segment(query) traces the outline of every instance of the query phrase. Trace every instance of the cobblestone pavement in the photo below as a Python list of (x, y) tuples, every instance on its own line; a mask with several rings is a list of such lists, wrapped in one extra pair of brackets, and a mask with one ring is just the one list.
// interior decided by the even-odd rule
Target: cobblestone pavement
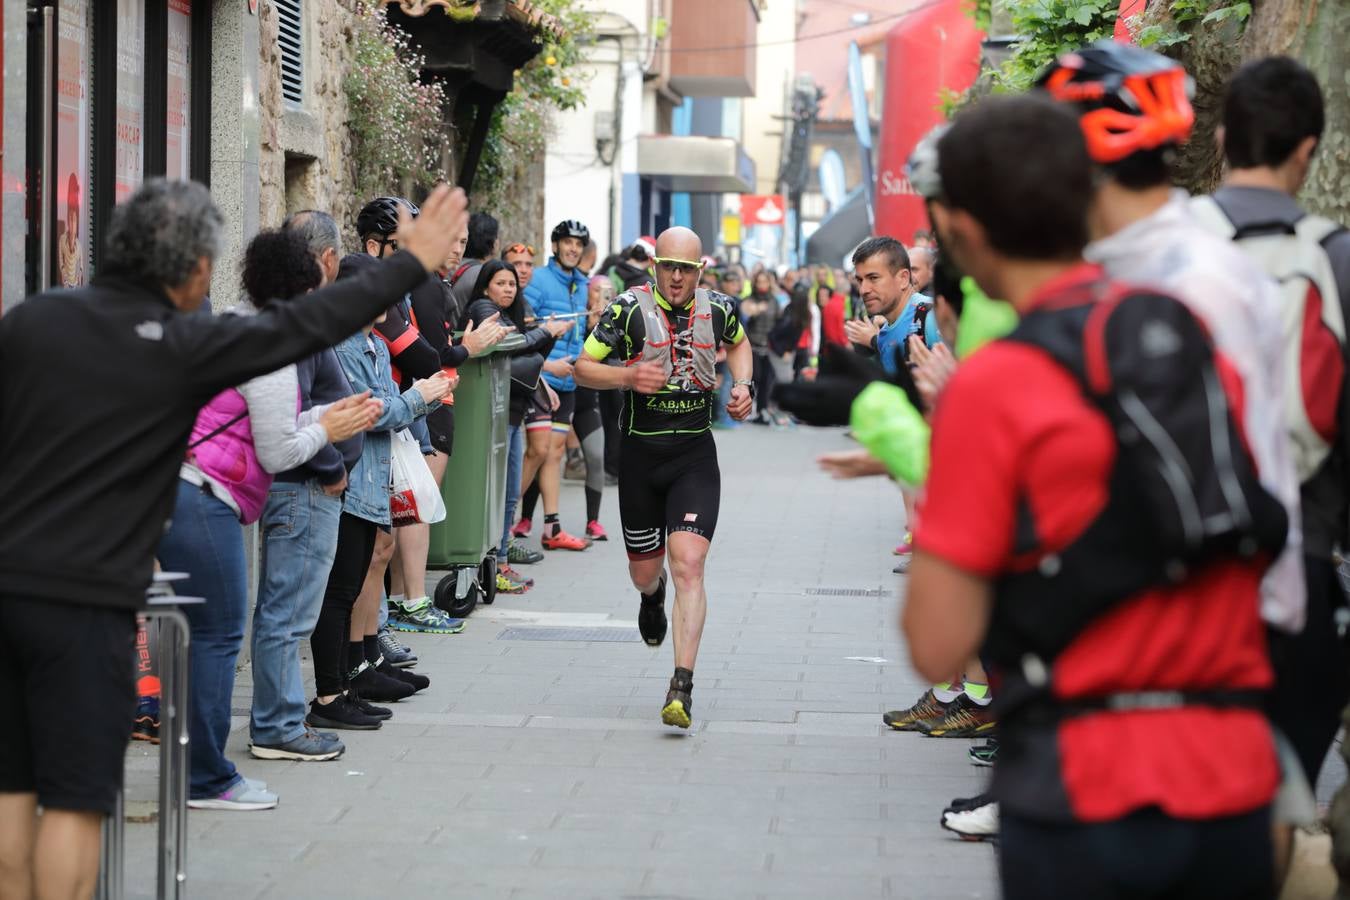
[[(924, 687), (908, 665), (896, 625), (899, 582), (890, 572), (902, 514), (896, 488), (881, 480), (839, 484), (818, 473), (814, 456), (847, 445), (841, 431), (777, 431), (747, 426), (719, 434), (724, 500), (709, 569), (710, 614), (695, 678), (694, 727), (687, 735), (661, 726), (658, 715), (672, 667), (670, 643), (656, 651), (636, 641), (572, 639), (622, 636), (635, 626), (637, 599), (627, 581), (622, 545), (614, 540), (579, 554), (553, 555), (527, 571), (540, 582), (533, 592), (478, 609), (460, 636), (409, 636), (432, 689), (395, 706), (395, 716), (380, 732), (344, 732), (348, 752), (337, 762), (305, 764), (251, 761), (246, 751), (250, 672), (240, 671), (230, 752), (247, 776), (264, 779), (282, 797), (278, 810), (258, 813), (191, 812), (188, 895), (194, 898), (689, 898), (995, 898), (995, 852), (989, 846), (960, 843), (936, 825), (944, 803), (982, 790), (983, 776), (966, 761), (966, 743), (888, 732), (880, 713), (912, 702)], [(152, 895), (154, 826), (127, 824), (129, 896)], [(139, 744), (128, 753), (130, 808), (143, 811), (152, 797), (157, 758)], [(606, 631), (563, 633), (568, 640), (516, 640), (507, 629), (539, 626)], [(564, 525), (580, 532), (583, 497), (578, 482), (565, 482)], [(601, 521), (619, 535), (616, 489), (608, 489)]]

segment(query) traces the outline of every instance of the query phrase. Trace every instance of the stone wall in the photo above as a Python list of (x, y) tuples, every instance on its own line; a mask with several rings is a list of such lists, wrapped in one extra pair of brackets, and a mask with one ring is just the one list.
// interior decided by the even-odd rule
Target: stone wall
[(284, 100), (281, 87), (281, 63), (276, 10), (268, 0), (263, 0), (259, 8), (260, 46), (259, 104), (261, 113), (260, 162), (260, 222), (263, 227), (279, 225), (287, 214), (311, 207), (327, 211), (342, 225), (349, 250), (354, 248), (354, 220), (361, 201), (353, 196), (350, 136), (346, 126), (348, 114), (343, 81), (350, 64), (350, 35), (354, 2), (347, 0), (303, 4), (306, 19), (302, 38), (304, 74), (304, 99), (298, 107)]

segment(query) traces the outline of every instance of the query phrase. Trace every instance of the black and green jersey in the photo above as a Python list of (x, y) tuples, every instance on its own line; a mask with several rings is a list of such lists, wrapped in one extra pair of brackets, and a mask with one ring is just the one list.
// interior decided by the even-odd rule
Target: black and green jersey
[[(645, 395), (632, 391), (626, 392), (621, 424), (626, 434), (638, 437), (659, 439), (701, 434), (711, 429), (713, 406), (710, 390), (686, 383), (672, 383), (655, 395)], [(584, 347), (586, 354), (597, 360), (613, 359), (630, 365), (642, 356), (647, 331), (641, 307), (633, 292), (626, 292), (615, 299), (603, 313)], [(718, 292), (709, 291), (713, 330), (717, 346), (738, 344), (746, 338), (730, 297)], [(692, 333), (691, 320), (694, 304), (692, 300), (684, 309), (675, 309), (651, 286), (657, 304), (678, 344), (688, 342)]]

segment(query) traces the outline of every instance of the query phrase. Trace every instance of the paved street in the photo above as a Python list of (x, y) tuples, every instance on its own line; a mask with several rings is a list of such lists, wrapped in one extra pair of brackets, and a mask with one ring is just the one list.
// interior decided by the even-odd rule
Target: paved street
[[(898, 582), (890, 572), (899, 526), (899, 494), (888, 482), (836, 483), (819, 474), (811, 461), (821, 451), (846, 446), (841, 431), (780, 433), (748, 426), (718, 435), (723, 469), (723, 508), (710, 566), (710, 614), (695, 679), (693, 731), (683, 735), (661, 726), (658, 716), (672, 668), (670, 644), (652, 651), (635, 638), (636, 597), (627, 583), (622, 545), (615, 541), (528, 568), (539, 584), (531, 593), (479, 608), (461, 636), (410, 636), (432, 689), (395, 706), (395, 718), (378, 733), (344, 732), (348, 750), (338, 762), (305, 764), (254, 762), (246, 754), (249, 671), (239, 672), (231, 752), (246, 775), (264, 780), (282, 797), (278, 810), (258, 813), (191, 812), (189, 873), (192, 898), (671, 898), (995, 898), (994, 850), (957, 841), (936, 825), (945, 802), (980, 791), (983, 776), (966, 761), (967, 743), (891, 733), (879, 721), (882, 711), (912, 702), (923, 686), (908, 666), (895, 626)], [(154, 825), (127, 824), (129, 895), (152, 895)], [(131, 801), (153, 797), (153, 749), (138, 744), (128, 754)], [(579, 532), (583, 497), (579, 483), (566, 482), (563, 523)], [(510, 639), (512, 628), (567, 628), (548, 641)], [(608, 490), (601, 520), (618, 536), (617, 493)]]

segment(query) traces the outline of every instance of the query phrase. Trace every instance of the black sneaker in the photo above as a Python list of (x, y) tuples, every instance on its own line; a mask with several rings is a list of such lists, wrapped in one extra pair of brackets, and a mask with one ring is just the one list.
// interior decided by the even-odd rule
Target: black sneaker
[(359, 693), (361, 697), (377, 702), (397, 702), (413, 695), (414, 688), (400, 680), (381, 673), (364, 661), (349, 677), (349, 685)]
[(656, 591), (651, 595), (640, 595), (641, 601), (638, 623), (640, 634), (647, 645), (653, 647), (661, 647), (667, 632), (668, 622), (664, 607), (666, 578), (663, 573)]
[(974, 765), (984, 767), (992, 767), (996, 763), (999, 747), (998, 738), (991, 738), (983, 745), (971, 746), (968, 751), (969, 758)]
[(355, 688), (349, 688), (347, 696), (351, 704), (367, 716), (384, 721), (392, 718), (393, 713), (390, 709), (372, 704), (364, 699)]
[(430, 686), (430, 678), (406, 669), (395, 668), (387, 658), (382, 660), (376, 667), (376, 671), (387, 676), (395, 678), (411, 686), (415, 692), (423, 690)]
[(687, 729), (691, 726), (692, 702), (692, 674), (690, 670), (677, 667), (670, 683), (665, 705), (662, 710), (661, 716), (663, 723), (669, 726)]
[(338, 696), (328, 704), (320, 704), (317, 699), (311, 702), (309, 712), (306, 717), (306, 723), (315, 728), (329, 728), (343, 730), (378, 730), (382, 725), (382, 720), (366, 715), (354, 706), (345, 694)]

